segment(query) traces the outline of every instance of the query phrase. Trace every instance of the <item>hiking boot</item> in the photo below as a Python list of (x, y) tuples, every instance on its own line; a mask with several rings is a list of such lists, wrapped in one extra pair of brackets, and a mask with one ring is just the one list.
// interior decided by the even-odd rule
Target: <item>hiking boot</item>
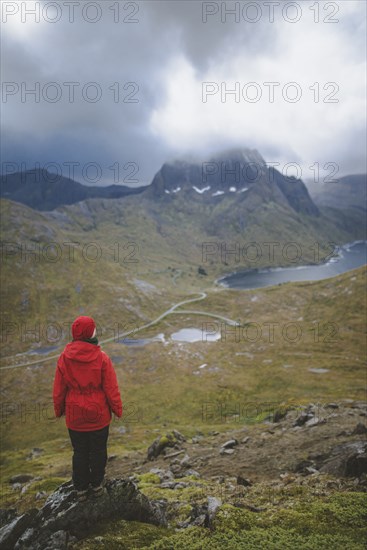
[(104, 488), (102, 482), (101, 484), (95, 487), (92, 486), (91, 491), (92, 496), (95, 498), (102, 496), (104, 492)]
[(84, 489), (86, 490), (80, 490), (76, 493), (78, 501), (81, 502), (86, 501), (88, 496), (88, 489)]

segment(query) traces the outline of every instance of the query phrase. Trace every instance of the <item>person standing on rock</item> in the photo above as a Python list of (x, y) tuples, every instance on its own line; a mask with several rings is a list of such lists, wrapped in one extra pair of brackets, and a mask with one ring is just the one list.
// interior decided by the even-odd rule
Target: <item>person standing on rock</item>
[(66, 423), (73, 448), (72, 473), (73, 484), (79, 500), (86, 500), (90, 484), (92, 496), (98, 496), (103, 494), (103, 484), (107, 459), (107, 443), (109, 432), (109, 426), (112, 418), (111, 411), (120, 419), (122, 415), (122, 403), (116, 374), (109, 356), (100, 349), (96, 335), (96, 325), (93, 319), (87, 316), (79, 316), (72, 324), (72, 341), (66, 345), (58, 360), (53, 387), (53, 399), (55, 415), (59, 418), (65, 414)]

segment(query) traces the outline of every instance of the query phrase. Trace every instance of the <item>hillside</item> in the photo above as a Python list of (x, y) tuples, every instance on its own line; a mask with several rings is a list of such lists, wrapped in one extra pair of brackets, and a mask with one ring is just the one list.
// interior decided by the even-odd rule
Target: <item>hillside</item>
[[(330, 243), (345, 243), (364, 236), (363, 220), (314, 203), (301, 180), (287, 180), (277, 172), (271, 173), (257, 151), (234, 150), (212, 158), (205, 179), (199, 161), (176, 161), (163, 165), (147, 188), (121, 198), (89, 198), (48, 210), (37, 210), (19, 202), (1, 198), (1, 300), (2, 308), (1, 363), (2, 448), (1, 469), (0, 541), (19, 539), (19, 529), (30, 527), (20, 548), (46, 550), (48, 536), (57, 550), (87, 550), (97, 548), (143, 548), (153, 550), (202, 548), (201, 537), (213, 548), (276, 550), (283, 548), (310, 550), (328, 548), (362, 550), (366, 493), (366, 414), (365, 369), (366, 266), (320, 281), (284, 284), (248, 291), (233, 290), (216, 285), (216, 278), (237, 270), (322, 262), (330, 253)], [(114, 363), (124, 405), (123, 419), (110, 422), (107, 494), (99, 507), (77, 508), (70, 485), (71, 447), (63, 418), (55, 420), (52, 403), (52, 387), (57, 357), (70, 337), (70, 325), (79, 313), (95, 317), (99, 341)], [(119, 504), (117, 518), (113, 504), (126, 489), (135, 502), (144, 502), (148, 516), (131, 515)], [(256, 242), (262, 253), (256, 261), (232, 251)], [(303, 253), (297, 264), (282, 252), (287, 243), (297, 243)], [(148, 522), (151, 507), (163, 508), (167, 522)], [(196, 330), (196, 340), (191, 342), (174, 339), (181, 330)], [(41, 526), (43, 517), (51, 517), (52, 533)], [(79, 532), (73, 516), (84, 524), (82, 540), (77, 541)], [(258, 179), (249, 167), (256, 165), (263, 167)], [(85, 509), (93, 515), (95, 526), (86, 521)], [(277, 243), (274, 256), (268, 256), (270, 243)], [(38, 547), (33, 544), (38, 532), (43, 542)]]
[[(334, 541), (335, 547), (361, 550), (362, 520), (366, 499), (366, 484), (363, 448), (366, 412), (365, 393), (365, 303), (366, 267), (331, 279), (310, 283), (294, 283), (246, 292), (206, 288), (208, 296), (197, 305), (202, 315), (186, 313), (172, 315), (138, 337), (149, 337), (162, 333), (165, 339), (138, 348), (113, 341), (102, 346), (113, 359), (126, 408), (122, 421), (113, 420), (110, 431), (107, 478), (133, 476), (143, 493), (153, 499), (165, 499), (169, 530), (141, 524), (112, 520), (98, 524), (87, 539), (74, 546), (86, 550), (100, 541), (103, 547), (125, 543), (129, 548), (167, 549), (167, 536), (173, 537), (177, 549), (186, 544), (195, 549), (196, 537), (213, 537), (213, 543), (248, 549), (257, 541), (257, 548), (279, 548), (280, 544), (315, 550)], [(50, 400), (55, 361), (49, 359), (43, 363), (2, 371), (3, 400), (7, 403), (22, 403), (23, 408), (7, 407), (2, 429), (2, 508), (15, 507), (20, 514), (32, 507), (40, 508), (52, 491), (70, 479), (70, 443), (65, 432), (64, 419), (53, 420)], [(204, 312), (222, 314), (229, 318), (254, 323), (261, 327), (261, 336), (255, 339), (253, 332), (242, 331), (239, 339), (228, 326), (222, 326), (222, 338), (216, 342), (181, 343), (172, 341), (169, 336), (183, 326), (202, 328), (212, 321)], [(175, 429), (185, 437), (152, 461), (147, 460), (147, 450), (156, 438)], [(219, 498), (221, 503), (210, 531), (204, 524), (207, 496)], [(288, 323), (298, 324), (302, 336), (293, 343), (282, 336), (282, 328)], [(8, 482), (14, 475), (28, 473), (31, 477), (24, 483)], [(348, 470), (349, 458), (357, 454), (361, 469)], [(274, 337), (270, 337), (269, 324), (275, 325)], [(223, 447), (230, 440), (238, 441)], [(185, 530), (191, 524), (194, 530)]]
[[(229, 197), (222, 200), (221, 205), (205, 204), (199, 200), (188, 203), (183, 196), (178, 196), (167, 205), (141, 195), (112, 200), (92, 199), (48, 212), (38, 212), (23, 205), (5, 200), (1, 201), (2, 260), (1, 279), (1, 294), (3, 321), (17, 324), (1, 342), (6, 355), (37, 346), (30, 336), (20, 337), (18, 333), (22, 323), (27, 327), (34, 327), (36, 323), (68, 323), (71, 317), (83, 311), (89, 294), (94, 294), (89, 313), (99, 318), (103, 326), (112, 318), (115, 322), (141, 323), (154, 317), (157, 312), (192, 292), (198, 291), (228, 272), (245, 268), (295, 264), (281, 252), (287, 242), (297, 242), (302, 252), (299, 264), (315, 262), (315, 242), (320, 246), (319, 261), (332, 252), (327, 241), (348, 241), (348, 233), (336, 232), (334, 226), (321, 223), (321, 219), (295, 213), (288, 207), (271, 203), (260, 205), (248, 218), (247, 226), (241, 232), (235, 222), (236, 209), (241, 207)], [(262, 253), (255, 263), (242, 254), (231, 254), (235, 246), (240, 251), (251, 241), (258, 244)], [(272, 258), (269, 254), (268, 243), (279, 243)], [(224, 223), (225, 215), (232, 216), (233, 223)], [(48, 345), (44, 334), (38, 346)], [(206, 254), (208, 247), (214, 246), (215, 254)], [(221, 253), (220, 246), (225, 246), (225, 254)]]

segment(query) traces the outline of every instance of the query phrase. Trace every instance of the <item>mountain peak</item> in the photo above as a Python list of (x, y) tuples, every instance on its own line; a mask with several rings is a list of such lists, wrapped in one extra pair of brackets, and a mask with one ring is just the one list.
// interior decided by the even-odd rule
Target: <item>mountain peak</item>
[(303, 182), (294, 178), (287, 178), (275, 170), (270, 171), (264, 159), (256, 149), (242, 148), (232, 148), (213, 153), (205, 159), (197, 157), (189, 159), (185, 158), (178, 159), (165, 163), (155, 176), (152, 183), (145, 192), (148, 196), (168, 199), (181, 196), (186, 200), (202, 200), (216, 203), (230, 197), (247, 209), (251, 212), (259, 203), (275, 202), (290, 206), (294, 211), (318, 216), (319, 212), (309, 195)]
[(205, 163), (214, 162), (237, 162), (242, 165), (247, 164), (255, 164), (259, 166), (266, 167), (266, 162), (257, 150), (258, 149), (252, 149), (245, 147), (234, 147), (206, 155), (187, 155), (184, 157), (174, 159), (163, 164), (183, 169), (193, 165), (201, 166)]
[(246, 164), (255, 164), (262, 167), (266, 167), (266, 162), (260, 154), (256, 149), (242, 148), (231, 148), (217, 153), (212, 156), (211, 160), (216, 161), (220, 160), (221, 162), (232, 161), (239, 162), (241, 165)]

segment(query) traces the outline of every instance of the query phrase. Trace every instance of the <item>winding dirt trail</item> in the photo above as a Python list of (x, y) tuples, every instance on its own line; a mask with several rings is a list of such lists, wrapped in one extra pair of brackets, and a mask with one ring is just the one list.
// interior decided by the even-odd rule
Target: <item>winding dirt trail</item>
[[(133, 333), (136, 333), (142, 330), (150, 327), (156, 324), (169, 315), (174, 314), (194, 314), (207, 316), (217, 318), (234, 325), (238, 324), (237, 322), (217, 314), (201, 311), (193, 310), (195, 311), (176, 311), (176, 309), (183, 305), (203, 300), (207, 297), (207, 292), (200, 292), (198, 297), (184, 300), (172, 306), (152, 321), (137, 328), (134, 328), (119, 335), (119, 338), (125, 337)], [(48, 362), (48, 361), (59, 358), (60, 353), (58, 353), (35, 361), (13, 365), (9, 365), (0, 367), (0, 370), (7, 369), (11, 369), (30, 366)], [(115, 336), (110, 337), (99, 342), (101, 344), (105, 344), (115, 340)], [(5, 359), (10, 360), (17, 358), (19, 359), (19, 356), (10, 356)]]

